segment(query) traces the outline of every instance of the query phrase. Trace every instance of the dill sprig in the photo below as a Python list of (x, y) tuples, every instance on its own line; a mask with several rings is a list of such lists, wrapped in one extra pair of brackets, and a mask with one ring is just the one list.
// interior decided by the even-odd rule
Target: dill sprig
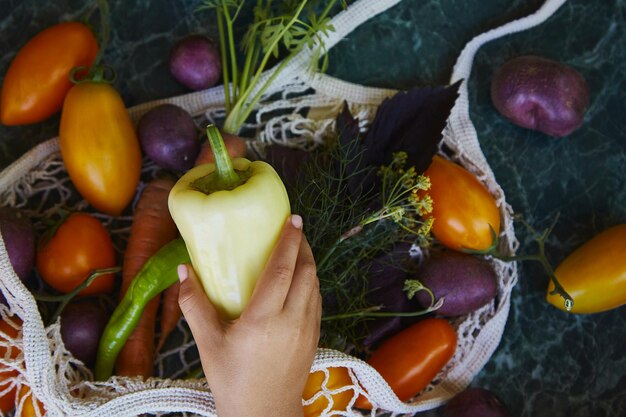
[[(368, 283), (371, 262), (378, 257), (392, 251), (395, 244), (403, 241), (414, 242), (421, 246), (428, 245), (432, 221), (421, 218), (432, 210), (432, 201), (424, 193), (431, 185), (426, 177), (416, 174), (415, 169), (405, 167), (407, 158), (404, 152), (395, 153), (389, 166), (347, 169), (356, 166), (363, 153), (356, 152), (358, 144), (356, 139), (346, 146), (331, 145), (316, 151), (303, 167), (293, 188), (289, 190), (294, 212), (299, 213), (305, 220), (305, 232), (316, 258), (321, 292), (323, 299), (322, 345), (344, 351), (361, 349), (360, 342), (366, 335), (365, 319), (377, 317), (407, 314), (382, 311), (383, 307), (368, 304), (366, 295), (370, 289)], [(355, 200), (347, 186), (352, 180), (365, 177), (378, 169), (380, 186), (363, 193)], [(414, 315), (424, 314), (436, 307), (432, 306), (428, 309), (408, 314)]]

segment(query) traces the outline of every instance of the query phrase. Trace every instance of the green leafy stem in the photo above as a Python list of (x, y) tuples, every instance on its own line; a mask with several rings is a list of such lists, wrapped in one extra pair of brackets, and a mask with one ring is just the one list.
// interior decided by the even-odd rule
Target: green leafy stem
[(69, 302), (73, 299), (83, 290), (87, 287), (97, 278), (101, 276), (116, 273), (121, 271), (121, 267), (118, 266), (114, 267), (94, 270), (83, 282), (70, 292), (62, 295), (55, 295), (37, 294), (33, 297), (38, 301), (60, 303), (48, 322), (54, 323), (61, 314)]
[(472, 254), (491, 256), (495, 258), (506, 262), (525, 261), (535, 261), (540, 263), (548, 275), (554, 285), (554, 289), (550, 293), (550, 295), (560, 295), (564, 300), (564, 304), (567, 311), (571, 311), (574, 303), (573, 299), (560, 283), (545, 253), (545, 244), (547, 239), (551, 233), (558, 220), (559, 215), (557, 215), (551, 225), (540, 233), (534, 229), (531, 225), (524, 221), (519, 215), (513, 219), (522, 222), (538, 245), (538, 252), (534, 254), (518, 255), (509, 255), (501, 253), (498, 249), (499, 245), (499, 239), (492, 227), (493, 244), (487, 250), (475, 250), (465, 249), (464, 252)]
[(426, 291), (430, 298), (430, 305), (422, 310), (406, 312), (386, 311), (380, 311), (385, 307), (381, 305), (377, 306), (373, 306), (356, 311), (349, 312), (328, 316), (323, 316), (321, 320), (326, 321), (354, 318), (408, 317), (413, 317), (425, 315), (437, 310), (442, 306), (445, 300), (443, 296), (438, 300), (436, 300), (433, 292), (427, 287), (423, 285), (420, 281), (408, 279), (405, 282), (404, 291), (406, 292), (409, 299), (413, 298), (418, 291)]
[[(222, 63), (222, 72), (225, 98), (226, 118), (223, 129), (226, 133), (237, 134), (261, 99), (263, 94), (296, 54), (306, 46), (313, 51), (312, 67), (319, 68), (319, 59), (323, 56), (322, 71), (327, 67), (327, 57), (322, 35), (334, 30), (328, 16), (337, 0), (328, 1), (322, 11), (318, 14), (312, 8), (306, 20), (301, 16), (305, 13), (305, 7), (315, 2), (308, 0), (281, 2), (285, 10), (277, 14), (272, 0), (258, 0), (253, 10), (253, 21), (244, 36), (242, 44), (244, 56), (241, 62), (238, 58), (233, 25), (241, 14), (245, 0), (205, 0), (200, 9), (214, 9), (216, 12)], [(282, 47), (288, 55), (276, 66), (270, 76), (259, 85), (262, 75), (268, 66), (272, 57), (277, 59)]]

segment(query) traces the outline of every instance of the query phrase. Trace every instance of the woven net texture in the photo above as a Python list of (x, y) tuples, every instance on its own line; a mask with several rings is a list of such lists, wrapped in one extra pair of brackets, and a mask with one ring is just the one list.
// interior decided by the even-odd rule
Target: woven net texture
[[(145, 381), (136, 378), (114, 377), (104, 382), (95, 382), (90, 370), (67, 351), (62, 342), (59, 322), (44, 325), (36, 300), (13, 271), (3, 242), (0, 237), (0, 289), (7, 300), (7, 305), (0, 305), (1, 317), (20, 332), (15, 338), (0, 330), (0, 364), (18, 371), (8, 384), (0, 387), (0, 396), (15, 387), (24, 387), (43, 403), (48, 416), (131, 416), (147, 413), (156, 415), (217, 416), (211, 394), (205, 379), (182, 379), (190, 372), (200, 367), (196, 346), (183, 318), (175, 333), (156, 358), (155, 369), (158, 376)], [(406, 403), (400, 402), (380, 375), (363, 361), (335, 350), (319, 349), (311, 370), (324, 372), (326, 377), (321, 389), (314, 397), (303, 400), (308, 405), (323, 395), (329, 402), (322, 416), (362, 416), (352, 406), (359, 395), (365, 395), (375, 407), (366, 416), (401, 416), (438, 407), (467, 386), (490, 358), (499, 343), (509, 312), (511, 291), (517, 280), (516, 264), (489, 259), (498, 276), (498, 294), (493, 302), (475, 312), (451, 321), (459, 336), (455, 355), (425, 390)], [(255, 121), (246, 126), (244, 130), (255, 132), (255, 139), (249, 141), (250, 149), (262, 154), (264, 145), (276, 143), (309, 150), (322, 143), (334, 133), (336, 116), (345, 102), (364, 127), (372, 120), (381, 101), (395, 94), (394, 90), (363, 87), (320, 74), (311, 75), (307, 69), (311, 51), (304, 50), (289, 63), (267, 91), (256, 112)], [(34, 148), (0, 174), (0, 200), (3, 205), (19, 208), (37, 224), (60, 207), (90, 211), (88, 204), (80, 198), (68, 177), (60, 156), (57, 138), (52, 138)], [(503, 222), (499, 248), (503, 253), (515, 254), (518, 243), (515, 237), (511, 209), (482, 152), (469, 113), (467, 82), (462, 82), (459, 96), (443, 133), (445, 156), (461, 164), (478, 177), (496, 199)], [(548, 0), (537, 12), (478, 36), (468, 43), (458, 58), (450, 82), (469, 79), (474, 56), (480, 46), (493, 39), (530, 28), (543, 22), (563, 4), (566, 0)], [(223, 119), (223, 87), (216, 88), (144, 104), (128, 109), (135, 122), (147, 111), (161, 104), (170, 103), (183, 107), (194, 117), (199, 127)], [(359, 0), (332, 19), (335, 29), (325, 41), (329, 49), (363, 22), (396, 4), (401, 0)], [(123, 253), (133, 216), (109, 217), (100, 213), (93, 213), (110, 231), (119, 254)], [(327, 388), (328, 368), (346, 367), (353, 383), (337, 389)], [(157, 173), (157, 167), (144, 159), (142, 179), (137, 193)], [(333, 410), (333, 396), (345, 391), (352, 395), (347, 409)], [(15, 412), (19, 416), (26, 395)]]

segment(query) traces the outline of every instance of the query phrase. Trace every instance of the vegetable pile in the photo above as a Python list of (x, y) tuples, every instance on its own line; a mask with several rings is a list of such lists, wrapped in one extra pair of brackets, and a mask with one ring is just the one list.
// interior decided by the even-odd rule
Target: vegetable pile
[[(0, 208), (0, 230), (15, 273), (35, 294), (47, 323), (59, 322), (65, 348), (103, 381), (112, 375), (147, 378), (153, 376), (154, 358), (180, 321), (176, 266), (192, 261), (209, 297), (225, 319), (236, 319), (243, 310), (287, 216), (293, 211), (304, 216), (308, 238), (316, 258), (323, 299), (322, 345), (361, 357), (380, 373), (401, 401), (409, 401), (426, 388), (455, 355), (457, 335), (451, 318), (468, 315), (497, 301), (498, 278), (486, 257), (512, 261), (519, 258), (497, 252), (501, 223), (499, 204), (478, 177), (441, 151), (442, 133), (461, 83), (443, 87), (409, 89), (384, 101), (365, 132), (346, 104), (337, 118), (334, 136), (310, 152), (275, 145), (265, 148), (264, 162), (245, 159), (247, 140), (237, 136), (275, 77), (303, 47), (315, 49), (312, 68), (325, 69), (327, 58), (321, 36), (333, 29), (328, 20), (336, 1), (315, 8), (303, 0), (277, 6), (269, 1), (259, 1), (250, 26), (243, 39), (243, 55), (235, 52), (234, 28), (245, 2), (206, 1), (203, 7), (215, 11), (219, 29), (219, 46), (201, 35), (189, 35), (176, 44), (168, 59), (172, 77), (192, 90), (205, 89), (222, 79), (226, 100), (222, 133), (214, 125), (206, 129), (206, 142), (191, 115), (182, 108), (168, 103), (149, 110), (134, 127), (114, 83), (113, 71), (101, 63), (108, 36), (106, 1), (100, 1), (101, 26), (100, 45), (84, 25), (66, 22), (45, 30), (25, 45), (11, 65), (3, 83), (0, 120), (7, 125), (39, 122), (61, 109), (59, 132), (62, 161), (78, 194), (91, 206), (86, 211), (60, 212), (56, 219), (33, 219), (41, 233), (36, 237), (32, 223), (13, 208)], [(514, 122), (559, 137), (581, 125), (589, 94), (580, 77), (559, 64), (534, 58), (512, 62), (495, 77), (492, 92), (496, 108)], [(547, 302), (580, 313), (603, 311), (626, 303), (623, 283), (626, 272), (612, 262), (626, 250), (626, 233), (623, 225), (610, 229), (575, 252), (553, 272), (542, 254), (546, 234), (538, 238), (540, 254), (524, 258), (543, 262), (551, 278)], [(333, 410), (346, 411), (356, 393), (339, 388), (354, 384), (345, 368), (331, 368), (328, 375), (312, 372), (303, 395), (305, 416), (317, 416), (329, 405), (325, 397), (313, 397), (322, 387), (340, 390), (333, 396)], [(0, 411), (44, 409), (26, 386), (15, 386), (16, 370), (0, 368)], [(452, 401), (445, 415), (508, 415), (488, 391), (474, 391)], [(124, 214), (134, 215), (128, 241), (116, 245), (100, 218)], [(526, 91), (559, 74), (574, 86), (568, 90), (544, 91), (560, 100), (538, 97)], [(21, 323), (16, 317), (0, 322), (0, 337), (19, 338)], [(144, 160), (159, 166), (158, 178), (140, 179)], [(31, 71), (30, 60), (44, 52), (50, 66)], [(353, 406), (366, 411), (377, 405), (360, 395)], [(63, 44), (63, 53), (50, 48), (72, 32), (74, 43)], [(0, 356), (18, 357), (19, 349), (1, 347)], [(534, 71), (519, 68), (529, 64), (546, 66)], [(589, 278), (606, 271), (596, 282)]]

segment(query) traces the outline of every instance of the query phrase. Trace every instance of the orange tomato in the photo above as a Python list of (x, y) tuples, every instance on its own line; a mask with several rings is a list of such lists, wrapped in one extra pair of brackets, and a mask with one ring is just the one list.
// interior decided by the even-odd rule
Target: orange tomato
[[(36, 256), (36, 267), (43, 280), (54, 289), (63, 293), (68, 293), (81, 284), (94, 270), (113, 267), (116, 265), (116, 257), (114, 247), (108, 232), (102, 224), (94, 217), (86, 213), (73, 213), (60, 225), (52, 237), (47, 241), (43, 241), (38, 248)], [(88, 287), (81, 291), (79, 295), (86, 295), (109, 292), (113, 289), (114, 281), (114, 274), (98, 276)]]
[[(346, 368), (342, 367), (332, 367), (327, 369), (329, 373), (328, 379), (324, 385), (326, 374), (322, 371), (317, 371), (309, 374), (303, 394), (303, 400), (309, 400), (319, 391), (321, 391), (323, 386), (331, 392), (353, 384), (352, 380)], [(345, 411), (354, 394), (353, 388), (330, 395), (333, 403), (329, 411)], [(304, 417), (319, 417), (329, 404), (328, 400), (325, 396), (321, 396), (308, 405), (304, 406)]]
[(67, 22), (52, 26), (42, 31), (25, 44), (12, 61), (3, 82), (0, 103), (0, 122), (5, 125), (19, 125), (39, 122), (49, 117), (61, 109), (65, 95), (72, 85), (68, 76), (73, 68), (81, 66), (89, 66), (93, 63), (98, 52), (98, 45), (96, 39), (90, 29), (82, 23), (74, 22)]
[[(401, 401), (407, 401), (426, 387), (453, 356), (456, 350), (457, 336), (455, 330), (445, 319), (437, 318), (428, 318), (417, 323), (396, 334), (384, 342), (369, 358), (368, 363), (380, 373)], [(357, 400), (356, 407), (364, 409), (372, 409), (371, 403), (361, 395)]]
[(459, 165), (435, 155), (431, 164), (424, 174), (430, 178), (431, 186), (427, 193), (433, 200), (433, 210), (428, 216), (434, 218), (432, 233), (446, 247), (456, 250), (468, 249), (479, 250), (486, 250), (493, 244), (492, 227), (497, 236), (500, 231), (500, 214), (494, 198), (480, 181), (471, 173)]
[(74, 86), (67, 94), (63, 107), (59, 131), (61, 155), (71, 180), (85, 200), (97, 209), (110, 215), (119, 215), (133, 198), (139, 181), (141, 168), (141, 149), (135, 130), (120, 95), (112, 86), (104, 82), (84, 82)]
[[(0, 392), (10, 389), (0, 397), (0, 410), (5, 415), (15, 408), (16, 390), (16, 385), (14, 385), (12, 379), (18, 375), (18, 371), (0, 363)], [(17, 328), (21, 327), (22, 321), (18, 318), (9, 318), (17, 326), (16, 328), (5, 320), (0, 320), (0, 342), (5, 345), (11, 339), (15, 339), (19, 333)], [(0, 358), (5, 358), (7, 354), (9, 358), (14, 359), (20, 354), (20, 349), (13, 347), (10, 352), (7, 352), (7, 347), (0, 345)]]
[(17, 404), (21, 404), (21, 407), (15, 417), (30, 417), (45, 416), (45, 408), (42, 402), (37, 399), (32, 392), (29, 386), (23, 384), (20, 388), (17, 398)]

